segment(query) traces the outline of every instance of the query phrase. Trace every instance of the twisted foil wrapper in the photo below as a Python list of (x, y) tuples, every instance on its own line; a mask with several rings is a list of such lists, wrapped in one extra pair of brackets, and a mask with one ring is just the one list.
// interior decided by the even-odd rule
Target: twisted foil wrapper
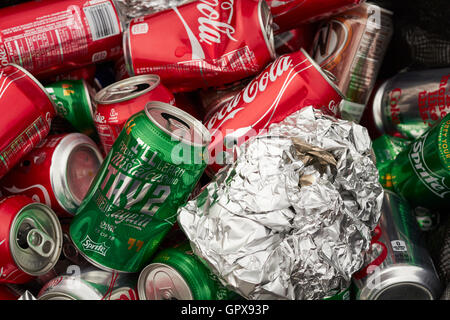
[(349, 287), (352, 274), (363, 266), (365, 251), (369, 249), (372, 231), (378, 223), (384, 191), (378, 181), (378, 172), (371, 156), (371, 141), (365, 128), (352, 122), (339, 120), (326, 116), (309, 107), (293, 114), (280, 123), (271, 125), (267, 134), (252, 138), (238, 148), (236, 161), (219, 172), (214, 181), (207, 185), (200, 195), (179, 209), (178, 222), (190, 241), (193, 251), (208, 264), (211, 269), (227, 287), (248, 299), (321, 299), (333, 296)]
[(195, 0), (115, 0), (122, 15), (129, 21), (137, 17), (151, 14), (168, 9), (171, 7), (175, 7)]

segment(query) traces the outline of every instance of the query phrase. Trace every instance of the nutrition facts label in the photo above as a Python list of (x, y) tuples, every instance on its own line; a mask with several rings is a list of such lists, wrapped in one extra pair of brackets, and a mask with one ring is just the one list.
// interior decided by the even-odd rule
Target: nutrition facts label
[(1, 37), (0, 42), (0, 49), (3, 44), (10, 62), (21, 65), (31, 72), (44, 69), (78, 57), (88, 56), (88, 47), (90, 42), (116, 35), (120, 33), (118, 18), (110, 1), (83, 7), (80, 6), (88, 1), (81, 1), (80, 5), (60, 5), (60, 11), (48, 13), (44, 15), (33, 16), (28, 23), (15, 25), (10, 22), (6, 27), (0, 26)]

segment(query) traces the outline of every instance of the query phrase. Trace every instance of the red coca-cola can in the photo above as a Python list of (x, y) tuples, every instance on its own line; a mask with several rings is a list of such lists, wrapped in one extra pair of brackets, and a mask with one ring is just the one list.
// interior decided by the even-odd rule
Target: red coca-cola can
[(226, 103), (235, 97), (240, 91), (246, 87), (246, 85), (254, 78), (247, 78), (226, 86), (215, 88), (211, 88), (202, 90), (201, 89), (199, 93), (205, 115), (204, 120), (207, 121), (215, 113)]
[(15, 292), (5, 285), (0, 285), (0, 300), (16, 300), (20, 297)]
[(0, 9), (0, 62), (2, 66), (8, 63), (19, 64), (39, 78), (110, 59), (118, 57), (122, 54), (121, 45), (122, 27), (113, 0), (99, 0), (95, 1), (81, 0), (48, 0), (44, 1), (31, 1), (12, 7)]
[(210, 156), (210, 165), (207, 169), (209, 173), (217, 172), (228, 159), (234, 145), (239, 145), (251, 137), (262, 133), (273, 123), (279, 122), (292, 113), (308, 106), (323, 110), (323, 113), (338, 117), (340, 116), (338, 107), (340, 102), (344, 97), (338, 88), (304, 50), (294, 53), (281, 56), (271, 64), (259, 75), (254, 79), (239, 93), (206, 121), (206, 126), (210, 132), (212, 139), (208, 148)]
[(17, 195), (0, 199), (0, 283), (25, 283), (31, 280), (35, 277), (45, 274), (54, 267), (57, 262), (61, 252), (62, 240), (62, 235), (61, 226), (55, 213), (46, 205), (34, 202), (31, 198), (21, 195)]
[(19, 66), (10, 64), (5, 67), (0, 69), (0, 110), (1, 114), (0, 121), (0, 178), (2, 178), (9, 170), (15, 166), (22, 157), (33, 149), (42, 139), (46, 137), (50, 130), (51, 121), (55, 114), (55, 104), (43, 86), (30, 74), (25, 70)]
[(162, 84), (158, 75), (151, 74), (132, 77), (115, 83), (99, 91), (94, 98), (94, 102), (96, 105), (96, 111), (94, 117), (94, 123), (101, 142), (103, 151), (105, 155), (107, 155), (129, 117), (142, 110), (149, 101), (159, 101), (175, 105), (175, 100), (173, 94)]
[(364, 0), (266, 0), (272, 13), (274, 22), (274, 30), (276, 34), (292, 29), (304, 23), (316, 21), (340, 13), (356, 6), (366, 1)]
[(101, 165), (103, 158), (97, 145), (86, 135), (79, 133), (70, 133), (60, 135), (48, 136), (43, 142), (22, 158), (18, 165), (11, 170), (0, 182), (0, 189), (6, 194), (23, 194), (38, 202), (43, 203), (50, 207), (60, 216), (73, 216), (81, 203), (89, 188), (92, 181)]
[(199, 0), (161, 12), (132, 20), (124, 34), (124, 50), (125, 60), (129, 74), (134, 75), (154, 73), (160, 76), (164, 84), (174, 92), (187, 91), (230, 83), (256, 74), (262, 70), (275, 56), (272, 27), (272, 17), (265, 1), (261, 0)]

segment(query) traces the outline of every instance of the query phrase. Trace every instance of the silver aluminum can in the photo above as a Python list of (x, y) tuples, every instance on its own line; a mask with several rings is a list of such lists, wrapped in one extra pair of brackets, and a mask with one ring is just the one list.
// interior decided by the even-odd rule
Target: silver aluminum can
[(439, 299), (442, 290), (440, 281), (430, 256), (426, 248), (424, 239), (415, 219), (414, 215), (407, 202), (391, 191), (385, 190), (382, 209), (382, 213), (379, 224), (375, 230), (368, 258), (369, 263), (365, 263), (365, 267), (353, 275), (353, 281), (357, 289), (356, 298), (360, 300), (428, 300)]
[(38, 300), (138, 300), (136, 289), (136, 277), (131, 274), (126, 274), (115, 272), (104, 271), (92, 266), (85, 268), (81, 268), (77, 265), (72, 265), (64, 275), (61, 275), (49, 281), (39, 292), (37, 296)]
[(399, 136), (409, 139), (415, 139), (420, 136), (432, 126), (450, 112), (450, 68), (442, 68), (440, 69), (433, 69), (407, 72), (401, 73), (382, 83), (374, 95), (372, 109), (374, 121), (377, 129), (382, 133)]

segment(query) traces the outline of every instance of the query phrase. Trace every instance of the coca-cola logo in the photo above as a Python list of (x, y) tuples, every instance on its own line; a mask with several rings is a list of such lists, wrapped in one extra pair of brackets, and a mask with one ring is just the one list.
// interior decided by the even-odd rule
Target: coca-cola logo
[(94, 122), (99, 123), (101, 124), (106, 123), (105, 118), (106, 117), (100, 114), (101, 113), (96, 112), (94, 118)]
[(211, 118), (207, 123), (206, 126), (210, 131), (213, 127), (217, 128), (219, 127), (228, 120), (233, 118), (244, 107), (237, 108), (237, 106), (241, 106), (240, 102), (242, 101), (248, 104), (254, 101), (258, 93), (264, 92), (267, 88), (269, 84), (274, 82), (292, 67), (292, 60), (290, 56), (282, 56), (273, 62), (266, 70), (247, 85), (244, 90), (239, 93), (215, 114)]
[(399, 116), (400, 110), (398, 107), (398, 104), (402, 94), (402, 92), (400, 88), (395, 88), (397, 89), (392, 90), (389, 95), (390, 99), (389, 105), (392, 122), (395, 124), (400, 124), (400, 120)]
[(0, 64), (1, 66), (5, 66), (9, 63), (8, 61), (8, 57), (5, 49), (3, 45), (1, 45), (0, 48)]
[[(228, 0), (224, 1), (216, 0), (210, 1), (204, 0), (200, 0), (197, 5), (197, 9), (203, 16), (199, 17), (198, 20), (199, 25), (198, 30), (199, 31), (198, 38), (200, 42), (210, 45), (214, 43), (221, 43), (221, 35), (224, 34), (232, 41), (238, 41), (232, 36), (235, 32), (235, 28), (230, 24), (233, 18), (234, 4), (234, 0)], [(223, 15), (218, 12), (217, 7), (225, 11), (229, 11), (228, 20), (226, 21), (221, 21), (220, 19)]]

